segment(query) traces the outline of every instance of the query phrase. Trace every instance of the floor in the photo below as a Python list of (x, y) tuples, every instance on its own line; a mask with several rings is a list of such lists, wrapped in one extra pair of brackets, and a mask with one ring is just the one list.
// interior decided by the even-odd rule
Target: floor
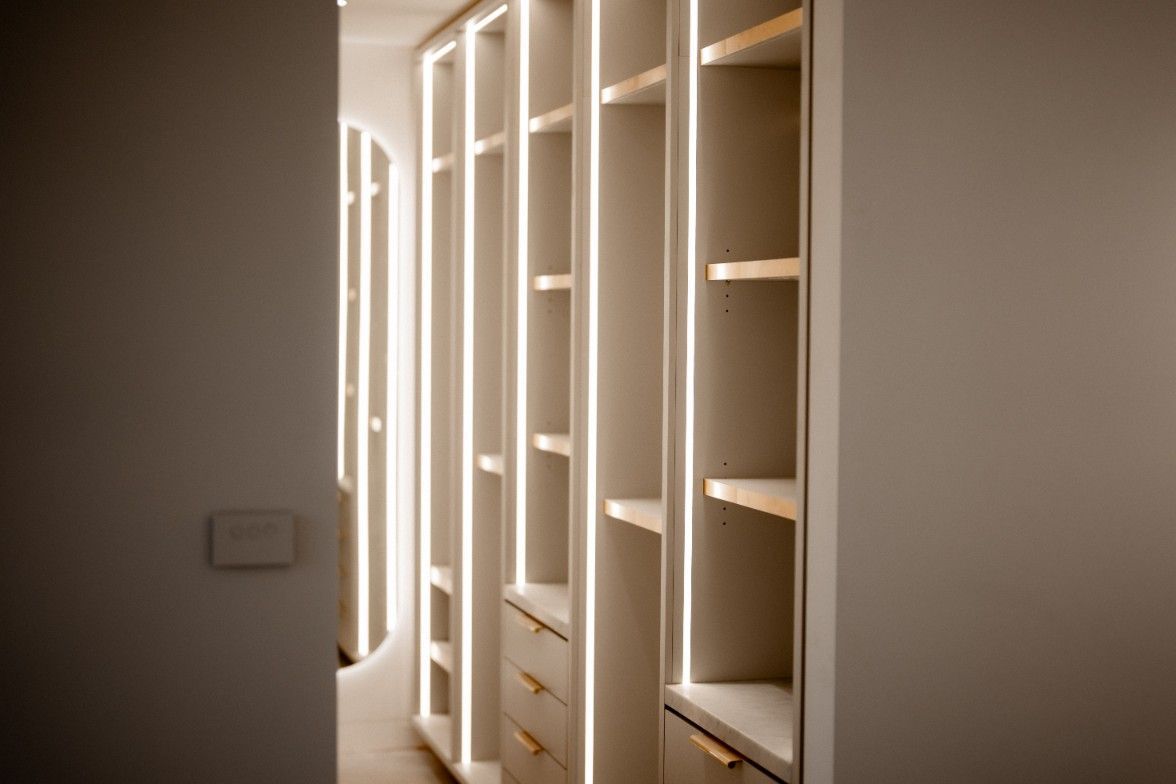
[(426, 748), (410, 750), (373, 751), (341, 751), (339, 758), (339, 769), (338, 784), (450, 784), (454, 781), (436, 758)]

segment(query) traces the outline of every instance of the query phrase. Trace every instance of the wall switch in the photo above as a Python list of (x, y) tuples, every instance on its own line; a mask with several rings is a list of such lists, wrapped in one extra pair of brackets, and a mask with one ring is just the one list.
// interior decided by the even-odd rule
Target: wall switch
[(237, 511), (213, 513), (211, 520), (212, 542), (211, 563), (215, 567), (290, 566), (294, 560), (294, 519), (292, 513), (279, 511)]

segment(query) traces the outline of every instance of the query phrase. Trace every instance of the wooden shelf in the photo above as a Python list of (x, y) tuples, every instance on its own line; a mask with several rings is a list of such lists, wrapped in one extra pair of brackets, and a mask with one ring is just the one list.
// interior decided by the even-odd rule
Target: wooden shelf
[(797, 511), (796, 500), (796, 479), (789, 478), (705, 478), (703, 484), (703, 491), (707, 496), (791, 520), (795, 520)]
[(799, 279), (800, 263), (799, 258), (780, 258), (774, 259), (711, 263), (706, 265), (706, 280), (713, 281), (757, 280), (782, 281), (794, 281)]
[(538, 450), (568, 457), (570, 457), (571, 445), (569, 434), (543, 433), (535, 433), (532, 437), (532, 445)]
[(495, 454), (483, 453), (476, 456), (476, 464), (477, 468), (487, 473), (502, 476), (504, 471), (504, 462), (503, 455)]
[(430, 570), (430, 581), (431, 585), (446, 594), (452, 596), (453, 588), (453, 575), (451, 567), (434, 565)]
[(791, 684), (784, 680), (766, 680), (717, 683), (673, 684), (665, 687), (666, 705), (784, 781), (791, 781), (793, 754), (793, 697)]
[(570, 601), (567, 583), (526, 583), (505, 585), (504, 594), (506, 601), (548, 626), (566, 639), (570, 633)]
[(601, 102), (605, 104), (666, 104), (666, 91), (667, 69), (664, 64), (604, 88), (601, 92)]
[(572, 282), (572, 277), (570, 273), (565, 274), (546, 274), (534, 276), (532, 280), (532, 288), (536, 291), (570, 291)]
[(796, 9), (705, 47), (701, 50), (700, 63), (705, 66), (738, 66), (800, 68), (803, 9)]
[(572, 131), (573, 104), (568, 104), (543, 114), (529, 119), (529, 132), (534, 133), (555, 133), (568, 132)]
[(505, 141), (505, 131), (500, 131), (482, 139), (474, 141), (474, 153), (476, 156), (501, 154), (503, 150)]
[(659, 534), (662, 532), (663, 518), (662, 499), (605, 499), (603, 503), (603, 511), (608, 516), (621, 521), (626, 522)]
[(439, 173), (451, 170), (454, 164), (454, 154), (451, 152), (433, 159), (431, 165), (433, 173)]
[(431, 660), (448, 673), (452, 673), (453, 667), (453, 654), (452, 645), (450, 641), (433, 640), (430, 646), (430, 656)]

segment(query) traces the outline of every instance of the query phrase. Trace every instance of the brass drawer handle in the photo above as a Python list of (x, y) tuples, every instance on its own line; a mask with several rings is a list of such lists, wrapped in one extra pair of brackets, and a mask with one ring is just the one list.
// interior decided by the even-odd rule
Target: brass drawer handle
[(712, 758), (730, 769), (734, 768), (745, 759), (736, 752), (718, 741), (704, 734), (692, 734), (689, 739), (691, 743)]
[(529, 692), (537, 695), (546, 688), (537, 680), (526, 672), (519, 671), (517, 674), (518, 679)]
[(522, 730), (516, 730), (513, 734), (515, 739), (533, 756), (537, 755), (545, 749), (531, 736), (526, 732)]
[(538, 633), (544, 629), (544, 625), (524, 613), (518, 613), (515, 618), (519, 624), (533, 633)]

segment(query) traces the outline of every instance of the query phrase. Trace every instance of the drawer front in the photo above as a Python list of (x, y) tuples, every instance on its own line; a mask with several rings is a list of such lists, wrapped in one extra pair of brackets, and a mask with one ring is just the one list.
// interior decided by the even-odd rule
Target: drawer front
[(729, 767), (695, 744), (690, 738), (695, 737), (704, 744), (717, 742), (709, 734), (667, 710), (665, 714), (664, 784), (772, 784), (777, 781), (745, 761)]
[(508, 603), (504, 603), (502, 640), (505, 657), (522, 670), (540, 681), (549, 692), (566, 705), (568, 701), (568, 643), (549, 628)]
[(550, 693), (538, 678), (524, 672), (510, 662), (503, 660), (501, 690), (503, 711), (546, 749), (556, 761), (566, 768), (567, 764), (567, 707)]
[(501, 724), (501, 758), (504, 771), (522, 784), (566, 784), (567, 773), (546, 750), (539, 750), (534, 754), (516, 734), (524, 731), (504, 714)]

